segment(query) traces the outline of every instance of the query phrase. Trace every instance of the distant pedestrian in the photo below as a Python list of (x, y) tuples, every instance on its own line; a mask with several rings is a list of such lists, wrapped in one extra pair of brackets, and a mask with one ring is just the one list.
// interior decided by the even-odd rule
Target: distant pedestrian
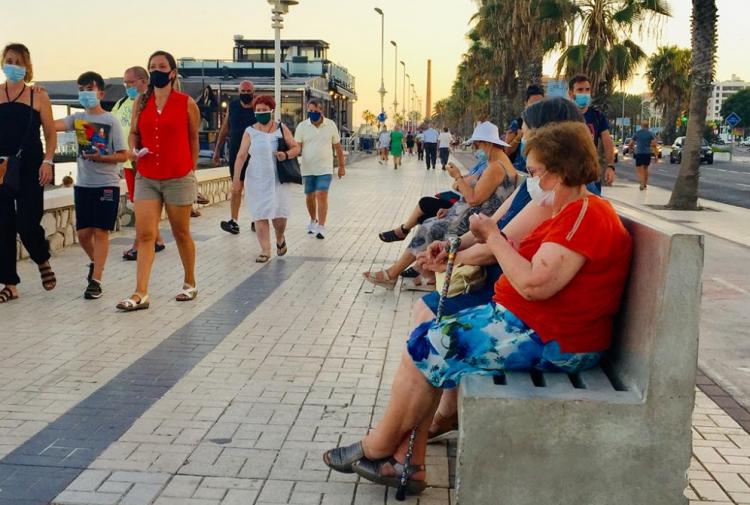
[[(133, 106), (137, 97), (145, 93), (148, 88), (149, 76), (148, 71), (139, 65), (126, 70), (123, 79), (126, 95), (117, 101), (111, 111), (112, 115), (119, 120), (126, 142), (130, 132)], [(128, 158), (123, 165), (123, 174), (126, 181), (128, 199), (133, 204), (134, 196), (136, 172), (135, 163)], [(137, 236), (131, 247), (123, 253), (123, 259), (129, 261), (137, 261)], [(154, 249), (158, 253), (165, 249), (164, 239), (158, 230)]]
[(439, 134), (437, 130), (431, 127), (426, 123), (426, 128), (423, 133), (423, 138), (425, 154), (426, 167), (429, 171), (430, 168), (435, 169), (437, 160), (437, 153), (439, 137)]
[[(239, 85), (239, 97), (229, 103), (228, 112), (223, 122), (219, 132), (213, 157), (214, 163), (217, 167), (220, 161), (221, 150), (229, 136), (228, 158), (230, 177), (234, 179), (235, 162), (239, 151), (243, 135), (248, 127), (252, 126), (257, 122), (252, 105), (254, 97), (254, 84), (248, 80), (243, 80)], [(231, 192), (230, 215), (230, 220), (220, 222), (221, 229), (232, 234), (239, 234), (240, 230), (238, 222), (244, 186), (240, 185), (235, 191), (234, 187)], [(242, 167), (240, 181), (245, 182), (247, 164), (247, 160)]]
[(325, 239), (328, 208), (328, 193), (332, 181), (333, 157), (332, 148), (336, 150), (338, 165), (338, 170), (337, 174), (339, 179), (345, 176), (345, 156), (341, 143), (341, 138), (336, 124), (329, 119), (324, 117), (322, 103), (314, 98), (308, 101), (307, 108), (308, 119), (299, 124), (296, 129), (294, 137), (301, 150), (301, 172), (303, 177), (307, 208), (310, 216), (310, 222), (308, 226), (308, 234), (313, 234), (319, 239)]
[(655, 135), (649, 129), (650, 125), (648, 120), (641, 121), (641, 127), (633, 136), (630, 142), (629, 147), (630, 151), (634, 153), (635, 164), (637, 173), (640, 183), (640, 191), (647, 189), (649, 174), (649, 167), (651, 160), (652, 153), (657, 152), (657, 147)]
[(388, 156), (390, 149), (390, 132), (383, 126), (379, 135), (378, 140), (378, 147), (380, 155), (380, 164), (387, 164), (388, 160)]
[[(33, 69), (29, 49), (21, 44), (9, 44), (2, 50), (2, 69), (6, 77), (3, 92), (0, 92), (0, 284), (5, 285), (0, 292), (0, 304), (17, 299), (20, 280), (17, 271), (17, 235), (39, 270), (43, 287), (48, 292), (56, 287), (56, 277), (49, 263), (50, 253), (44, 230), (40, 224), (44, 210), (44, 186), (53, 181), (54, 155), (57, 143), (50, 99), (46, 92), (36, 92), (27, 84), (33, 80)], [(15, 191), (8, 188), (8, 176), (9, 158), (20, 154), (20, 187)], [(40, 128), (44, 131), (45, 143), (42, 147)]]
[(191, 97), (179, 91), (178, 69), (174, 57), (166, 51), (156, 51), (149, 59), (150, 83), (145, 93), (137, 98), (133, 108), (129, 141), (131, 161), (136, 161), (137, 174), (134, 194), (138, 248), (136, 290), (130, 297), (121, 301), (117, 306), (120, 311), (146, 310), (150, 305), (148, 286), (154, 259), (155, 243), (162, 212), (165, 207), (183, 266), (184, 274), (182, 288), (175, 298), (179, 303), (194, 300), (198, 294), (195, 275), (195, 245), (190, 232), (190, 213), (197, 194), (197, 182), (194, 171), (199, 158), (199, 139), (200, 113), (197, 105)]
[(98, 299), (103, 295), (102, 280), (109, 249), (109, 233), (115, 230), (120, 202), (120, 166), (127, 158), (127, 145), (119, 120), (101, 107), (101, 100), (104, 96), (105, 81), (100, 74), (88, 71), (80, 75), (77, 81), (79, 92), (79, 102), (85, 111), (75, 113), (55, 122), (56, 131), (75, 131), (78, 146), (77, 169), (77, 179), (74, 189), (74, 197), (77, 235), (78, 241), (90, 260), (87, 277), (87, 286), (84, 292), (84, 299)]
[(450, 151), (451, 146), (454, 140), (447, 127), (444, 127), (442, 132), (439, 134), (438, 143), (440, 159), (442, 167), (442, 170), (446, 170), (446, 166), (448, 162)]
[(414, 132), (411, 130), (409, 130), (406, 137), (406, 145), (408, 154), (411, 156), (413, 155), (415, 140)]
[(394, 164), (394, 169), (398, 169), (401, 165), (402, 160), (404, 143), (404, 139), (403, 132), (400, 125), (396, 124), (393, 131), (391, 132), (390, 141), (390, 152), (393, 158)]
[[(272, 120), (276, 104), (272, 96), (263, 95), (255, 97), (253, 106), (257, 122), (246, 129), (236, 159), (233, 180), (233, 189), (237, 192), (242, 185), (240, 178), (242, 167), (250, 156), (245, 182), (245, 191), (246, 205), (256, 225), (256, 237), (261, 247), (261, 252), (256, 258), (256, 263), (265, 263), (270, 260), (271, 250), (269, 221), (271, 221), (275, 232), (277, 255), (284, 256), (288, 250), (285, 238), (285, 231), (290, 209), (288, 186), (280, 183), (277, 170), (277, 161), (294, 158), (299, 155), (300, 149), (288, 127), (281, 122), (277, 123)], [(278, 151), (278, 143), (282, 135), (288, 147), (287, 151)]]
[(415, 137), (417, 152), (418, 157), (418, 161), (424, 160), (424, 139), (423, 130), (419, 129)]

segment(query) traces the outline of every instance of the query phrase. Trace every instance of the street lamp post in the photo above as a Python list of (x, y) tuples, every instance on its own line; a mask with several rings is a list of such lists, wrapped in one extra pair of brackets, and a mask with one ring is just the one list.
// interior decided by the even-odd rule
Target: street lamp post
[(411, 113), (411, 98), (407, 99), (407, 96), (411, 96), (406, 94), (406, 90), (411, 91), (411, 79), (409, 74), (405, 73), (405, 77), (409, 84), (407, 87), (405, 83), (404, 96), (404, 108), (406, 108), (408, 103), (408, 109), (404, 114), (406, 122), (410, 124), (410, 119), (409, 117)]
[(394, 118), (398, 111), (397, 91), (398, 63), (398, 45), (394, 40), (389, 42), (394, 46), (395, 50), (394, 76), (394, 100), (393, 104), (394, 108)]
[(402, 90), (402, 115), (406, 121), (406, 104), (407, 100), (406, 89), (406, 66), (403, 60), (399, 62), (403, 68), (404, 77), (402, 80), (403, 87)]
[(281, 119), (281, 30), (283, 27), (283, 15), (288, 13), (289, 7), (298, 4), (298, 0), (267, 0), (272, 7), (272, 26), (275, 31), (274, 79), (274, 99), (276, 103), (275, 114), (275, 118), (277, 121)]
[(382, 9), (377, 7), (374, 9), (381, 17), (381, 85), (379, 90), (381, 107), (381, 113), (385, 113), (384, 104), (384, 97), (387, 92), (384, 86), (384, 13)]

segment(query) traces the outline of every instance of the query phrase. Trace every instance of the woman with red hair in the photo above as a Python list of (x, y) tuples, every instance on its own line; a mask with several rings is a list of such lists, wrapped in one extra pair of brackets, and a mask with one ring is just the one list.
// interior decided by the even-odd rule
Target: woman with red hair
[[(243, 136), (242, 141), (235, 163), (233, 184), (235, 192), (242, 189), (240, 175), (245, 162), (250, 155), (245, 181), (245, 192), (247, 204), (255, 224), (257, 238), (261, 247), (261, 252), (256, 259), (259, 264), (269, 261), (271, 254), (270, 232), (269, 221), (273, 224), (276, 238), (277, 256), (286, 255), (287, 247), (284, 234), (290, 211), (288, 189), (280, 183), (276, 166), (276, 162), (293, 158), (299, 155), (300, 149), (288, 127), (282, 123), (271, 121), (276, 104), (271, 96), (257, 96), (253, 102), (253, 107), (257, 123), (247, 128)], [(288, 147), (286, 151), (279, 151), (279, 140), (283, 137)]]

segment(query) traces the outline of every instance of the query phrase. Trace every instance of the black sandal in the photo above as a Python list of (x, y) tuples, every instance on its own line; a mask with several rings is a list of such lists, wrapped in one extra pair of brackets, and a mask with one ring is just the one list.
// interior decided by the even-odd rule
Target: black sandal
[(123, 260), (130, 261), (136, 261), (137, 259), (137, 251), (135, 248), (131, 248), (123, 253)]
[(282, 256), (286, 255), (288, 251), (287, 245), (285, 239), (282, 244), (278, 244), (276, 245), (277, 249), (277, 256), (281, 257)]
[(323, 460), (326, 465), (332, 469), (342, 473), (354, 473), (352, 465), (365, 458), (363, 446), (361, 441), (360, 441), (345, 447), (338, 447), (328, 451), (323, 454)]
[(396, 234), (396, 230), (391, 230), (384, 232), (380, 233), (379, 236), (380, 240), (387, 243), (405, 240), (408, 235), (410, 230), (404, 228), (403, 225), (400, 225), (400, 231), (405, 236), (400, 237)]
[[(405, 490), (406, 494), (415, 495), (421, 494), (427, 487), (426, 481), (422, 480), (414, 480), (409, 477), (414, 474), (425, 470), (424, 465), (410, 465), (406, 466), (392, 457), (384, 460), (370, 460), (366, 458), (361, 459), (352, 465), (353, 471), (360, 476), (369, 481), (389, 487), (402, 488)], [(392, 469), (393, 475), (382, 475), (383, 469), (389, 467)], [(401, 477), (406, 474), (405, 483)]]
[(40, 274), (43, 287), (46, 291), (52, 291), (56, 286), (56, 277), (48, 261), (42, 265), (38, 265), (38, 267)]
[(18, 294), (14, 295), (10, 288), (6, 287), (4, 287), (0, 292), (0, 304), (6, 303), (10, 301), (18, 299)]

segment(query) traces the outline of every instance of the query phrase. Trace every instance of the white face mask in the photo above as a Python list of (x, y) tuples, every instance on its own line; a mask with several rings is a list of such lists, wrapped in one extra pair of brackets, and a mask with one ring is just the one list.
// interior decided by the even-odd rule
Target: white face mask
[(532, 200), (542, 207), (549, 207), (553, 205), (555, 197), (555, 194), (553, 190), (543, 190), (540, 185), (540, 176), (534, 176), (532, 177), (527, 177), (526, 182), (527, 190)]

